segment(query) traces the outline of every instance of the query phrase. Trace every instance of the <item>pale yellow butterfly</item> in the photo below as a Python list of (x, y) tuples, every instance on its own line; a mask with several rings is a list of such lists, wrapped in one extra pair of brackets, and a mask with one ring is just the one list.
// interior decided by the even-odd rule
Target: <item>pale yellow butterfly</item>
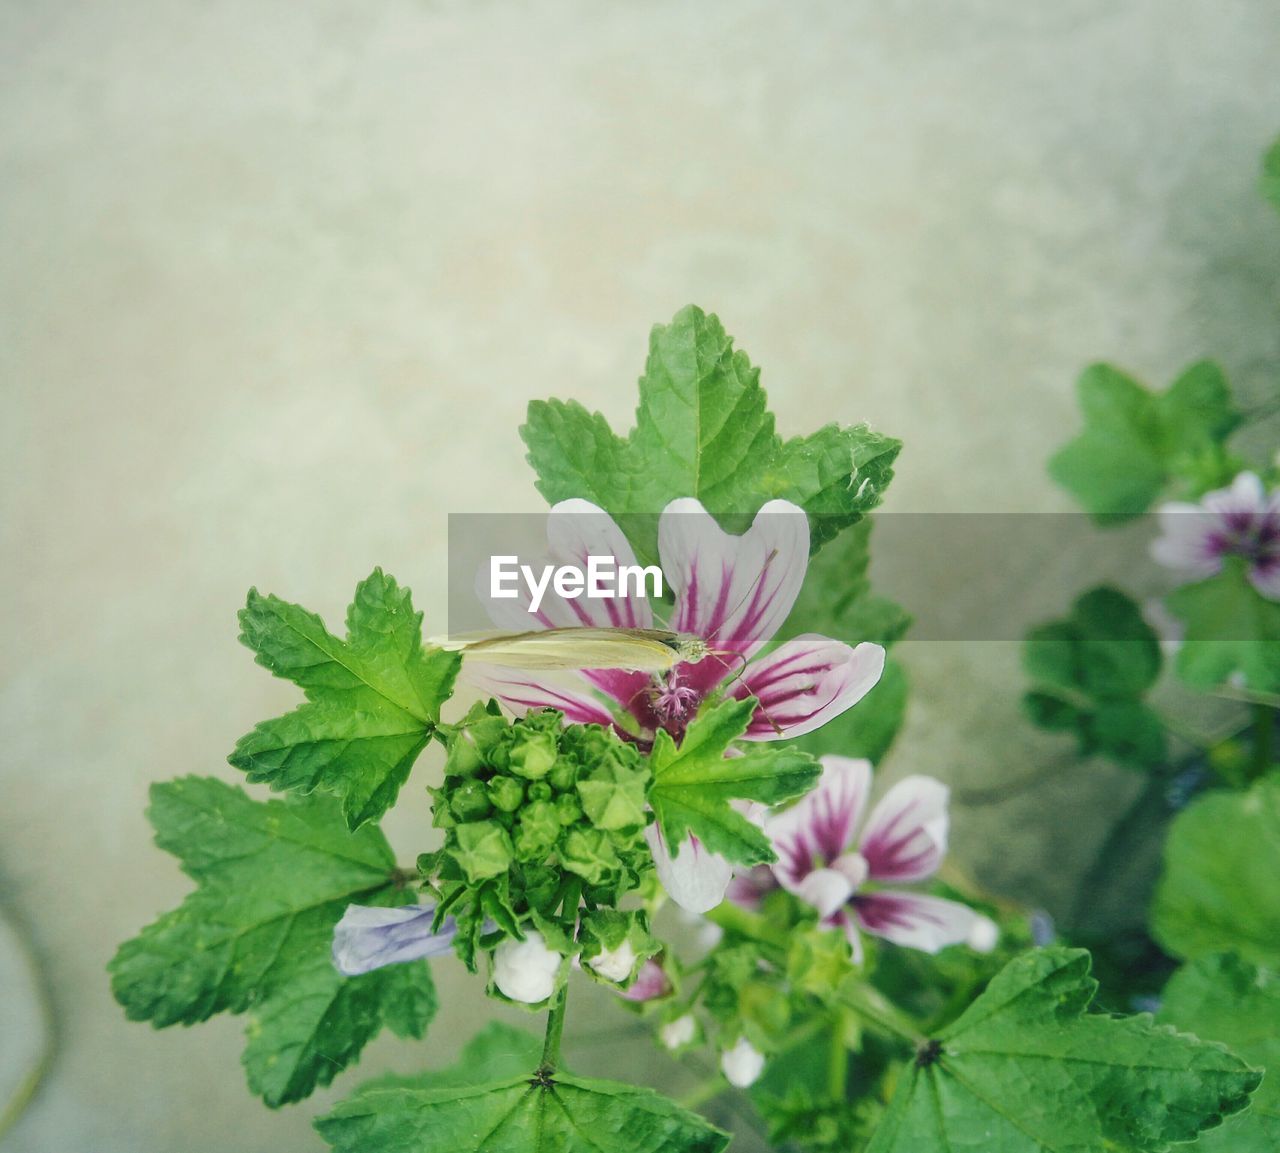
[(480, 632), (430, 639), (428, 643), (445, 650), (459, 652), (478, 661), (515, 669), (533, 670), (608, 669), (655, 673), (668, 671), (681, 662), (696, 663), (713, 653), (702, 637), (660, 629), (588, 627), (562, 627), (520, 632)]

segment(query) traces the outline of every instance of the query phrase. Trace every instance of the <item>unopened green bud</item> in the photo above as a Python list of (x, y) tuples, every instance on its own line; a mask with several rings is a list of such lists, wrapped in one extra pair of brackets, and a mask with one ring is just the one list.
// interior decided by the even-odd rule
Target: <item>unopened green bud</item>
[(522, 861), (534, 863), (543, 861), (554, 847), (560, 835), (561, 828), (554, 805), (545, 800), (539, 800), (526, 805), (519, 815), (514, 841), (517, 857)]
[(553, 796), (553, 791), (550, 785), (545, 781), (535, 781), (528, 786), (527, 795), (528, 801), (550, 801)]
[(530, 780), (539, 780), (546, 776), (556, 762), (557, 751), (555, 734), (551, 732), (522, 730), (511, 747), (509, 755), (509, 766), (511, 771)]
[(491, 804), (501, 812), (512, 813), (519, 809), (524, 802), (525, 796), (525, 786), (519, 779), (504, 775), (492, 778), (487, 784), (487, 795)]
[(496, 821), (480, 821), (458, 825), (454, 831), (451, 853), (472, 884), (483, 879), (500, 875), (507, 871), (514, 857), (514, 851), (508, 832)]
[(466, 781), (452, 791), (450, 797), (450, 811), (458, 821), (463, 822), (480, 820), (489, 815), (491, 808), (486, 786), (483, 782), (473, 778)]
[(556, 797), (554, 802), (560, 824), (565, 828), (574, 824), (584, 815), (581, 806), (576, 796), (571, 793), (563, 793)]
[(572, 788), (576, 781), (577, 773), (575, 765), (565, 757), (560, 757), (556, 762), (548, 775), (547, 781), (556, 792), (565, 792)]

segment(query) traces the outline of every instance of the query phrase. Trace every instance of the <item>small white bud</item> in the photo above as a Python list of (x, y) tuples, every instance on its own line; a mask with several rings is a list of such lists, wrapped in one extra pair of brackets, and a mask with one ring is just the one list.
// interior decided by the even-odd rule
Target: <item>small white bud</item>
[(662, 1043), (668, 1050), (675, 1051), (692, 1042), (697, 1034), (697, 1025), (694, 1017), (687, 1013), (660, 1027), (659, 1036)]
[(1000, 931), (995, 921), (985, 915), (977, 914), (971, 926), (966, 941), (968, 947), (977, 952), (986, 954), (992, 952), (999, 941)]
[(563, 956), (547, 947), (541, 934), (535, 930), (528, 930), (523, 941), (511, 937), (505, 940), (495, 949), (493, 975), (495, 986), (511, 1000), (529, 1004), (538, 1004), (548, 999), (554, 992)]
[(726, 1079), (737, 1088), (746, 1088), (753, 1084), (760, 1076), (764, 1069), (765, 1057), (744, 1037), (740, 1037), (733, 1047), (722, 1052), (720, 1064)]
[(584, 961), (595, 973), (607, 980), (617, 983), (623, 983), (631, 977), (636, 963), (636, 955), (630, 941), (624, 940), (617, 949), (603, 951), (594, 957)]

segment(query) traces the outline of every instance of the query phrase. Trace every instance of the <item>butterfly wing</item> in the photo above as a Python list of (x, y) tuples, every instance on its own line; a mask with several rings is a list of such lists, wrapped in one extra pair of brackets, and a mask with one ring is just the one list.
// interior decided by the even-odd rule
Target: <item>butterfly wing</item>
[(680, 659), (676, 644), (678, 634), (652, 629), (568, 627), (523, 632), (460, 635), (442, 642), (440, 646), (462, 653), (473, 660), (509, 668), (542, 671), (573, 669), (622, 669), (628, 671), (659, 672), (668, 670)]

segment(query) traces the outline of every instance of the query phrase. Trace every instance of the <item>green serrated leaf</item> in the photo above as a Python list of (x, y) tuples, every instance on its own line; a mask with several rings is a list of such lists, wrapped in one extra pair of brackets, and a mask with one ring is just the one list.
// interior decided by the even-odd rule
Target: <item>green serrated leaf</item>
[(526, 1075), (463, 1087), (374, 1089), (361, 1092), (315, 1123), (322, 1136), (339, 1153), (549, 1153), (719, 1153), (728, 1143), (728, 1135), (648, 1089), (563, 1074), (545, 1075), (529, 1071)]
[(1049, 462), (1050, 477), (1069, 490), (1087, 512), (1099, 519), (1133, 517), (1145, 512), (1174, 477), (1182, 477), (1192, 491), (1204, 491), (1230, 476), (1223, 444), (1242, 418), (1232, 405), (1230, 390), (1220, 368), (1206, 361), (1191, 366), (1163, 393), (1154, 393), (1116, 368), (1101, 363), (1088, 367), (1078, 381), (1078, 393), (1085, 424), (1083, 432), (1059, 451)]
[(1096, 991), (1086, 951), (1055, 948), (1026, 952), (1006, 966), (962, 1016), (925, 1046), (900, 1081), (895, 1095), (868, 1148), (868, 1153), (918, 1153), (922, 1150), (998, 1150), (1002, 1153), (1095, 1153), (1106, 1149), (1156, 1153), (1177, 1142), (1189, 1141), (1245, 1107), (1261, 1078), (1223, 1048), (1154, 1024), (1148, 1015), (1118, 1018), (1085, 1012)]
[(1024, 708), (1035, 725), (1053, 731), (1075, 731), (1082, 755), (1103, 754), (1125, 764), (1146, 767), (1165, 762), (1168, 742), (1163, 721), (1142, 699), (1158, 678), (1162, 661), (1158, 639), (1134, 601), (1117, 589), (1105, 586), (1088, 591), (1077, 599), (1068, 618), (1043, 625), (1029, 632), (1023, 651), (1023, 665), (1036, 686), (1024, 698)]
[(1262, 596), (1248, 581), (1243, 565), (1233, 559), (1214, 577), (1176, 589), (1165, 598), (1170, 612), (1185, 623), (1185, 635), (1174, 667), (1182, 679), (1196, 688), (1213, 688), (1239, 677), (1249, 689), (1264, 693), (1280, 692), (1280, 605)]
[(352, 1103), (364, 1094), (389, 1089), (442, 1089), (503, 1081), (529, 1074), (540, 1062), (544, 1038), (498, 1021), (489, 1021), (464, 1046), (456, 1062), (444, 1068), (406, 1075), (390, 1074), (362, 1083), (347, 1102)]
[(292, 604), (251, 591), (240, 615), (242, 642), (255, 651), (258, 663), (302, 688), (309, 700), (293, 712), (263, 723), (240, 740), (228, 761), (246, 772), (250, 781), (268, 783), (272, 788), (306, 794), (317, 790), (340, 797), (351, 828), (381, 816), (392, 804), (437, 723), (441, 704), (449, 697), (460, 661), (458, 654), (422, 648), (421, 615), (413, 610), (409, 592), (378, 569), (358, 587), (347, 617), (348, 634), (345, 642), (329, 634), (320, 618)]
[(1181, 968), (1165, 987), (1158, 1019), (1178, 1029), (1228, 1046), (1235, 1054), (1266, 1073), (1247, 1110), (1226, 1120), (1221, 1128), (1206, 1132), (1194, 1148), (1204, 1153), (1273, 1153), (1280, 1145), (1280, 969), (1254, 965), (1227, 953), (1203, 957)]
[(1248, 792), (1214, 791), (1197, 798), (1173, 821), (1165, 847), (1163, 875), (1157, 887), (1152, 912), (1152, 929), (1158, 941), (1175, 956), (1193, 959), (1210, 953), (1233, 951), (1250, 961), (1280, 965), (1280, 788), (1280, 774), (1258, 780)]
[(811, 436), (782, 441), (776, 432), (757, 370), (726, 334), (718, 319), (691, 305), (652, 331), (634, 430), (625, 438), (617, 437), (600, 414), (592, 414), (575, 402), (532, 402), (522, 432), (541, 493), (552, 503), (574, 497), (589, 499), (613, 515), (630, 538), (643, 564), (657, 561), (656, 516), (674, 498), (694, 496), (730, 531), (742, 531), (748, 518), (770, 499), (783, 498), (802, 506), (811, 516), (811, 544), (814, 550), (877, 504), (890, 480), (900, 442), (861, 426), (843, 429), (830, 424)]
[(393, 881), (394, 860), (386, 840), (374, 826), (348, 831), (336, 800), (319, 796), (261, 803), (217, 779), (190, 777), (152, 786), (150, 815), (159, 847), (177, 856), (198, 887), (181, 904), (121, 946), (110, 965), (113, 992), (131, 1020), (150, 1020), (156, 1027), (199, 1022), (218, 1012), (252, 1012), (245, 1060), (252, 1088), (273, 1105), (298, 1099), (332, 1078), (386, 1022), (401, 1033), (419, 1035), (435, 1006), (429, 971), (424, 963), (404, 966), (393, 979), (356, 979), (347, 988), (329, 961), (333, 928), (348, 903), (389, 906), (406, 900)]
[(730, 799), (753, 800), (773, 804), (801, 795), (811, 787), (821, 770), (814, 758), (795, 748), (753, 743), (737, 756), (725, 757), (730, 744), (745, 732), (757, 704), (753, 698), (725, 700), (701, 713), (688, 728), (679, 747), (665, 730), (657, 733), (649, 760), (653, 780), (648, 797), (667, 845), (674, 851), (690, 832), (711, 850), (745, 866), (776, 860), (766, 836), (750, 821), (730, 807)]
[(437, 1000), (428, 968), (422, 964), (391, 966), (349, 979), (338, 973), (326, 952), (315, 952), (306, 963), (301, 961), (288, 980), (247, 1014), (247, 1044), (242, 1058), (250, 1089), (272, 1107), (304, 1099), (318, 1086), (328, 1085), (336, 1075), (357, 1059), (365, 1043), (385, 1026), (402, 1037), (421, 1038), (436, 1012)]

